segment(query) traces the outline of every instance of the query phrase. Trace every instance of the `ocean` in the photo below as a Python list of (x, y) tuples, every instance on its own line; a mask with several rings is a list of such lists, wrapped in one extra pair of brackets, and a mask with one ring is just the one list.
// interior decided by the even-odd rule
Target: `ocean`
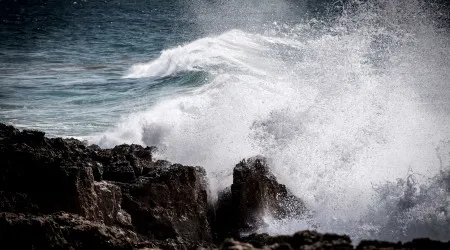
[(0, 121), (21, 128), (42, 130), (50, 137), (72, 137), (107, 148), (124, 143), (158, 146), (157, 158), (205, 167), (213, 196), (231, 183), (233, 166), (244, 158), (262, 154), (270, 159), (272, 173), (293, 192), (304, 200), (315, 215), (308, 221), (288, 219), (281, 221), (266, 217), (267, 225), (258, 231), (274, 234), (288, 233), (307, 228), (348, 234), (357, 239), (407, 240), (416, 237), (430, 237), (441, 240), (450, 240), (450, 9), (446, 1), (400, 0), (332, 1), (284, 0), (174, 0), (170, 1), (80, 0), (22, 0), (18, 1), (1, 0), (0, 7)]

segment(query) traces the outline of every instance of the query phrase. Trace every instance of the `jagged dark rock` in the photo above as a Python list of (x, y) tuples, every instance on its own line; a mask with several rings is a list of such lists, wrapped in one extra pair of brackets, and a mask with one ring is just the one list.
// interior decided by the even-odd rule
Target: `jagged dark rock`
[(300, 249), (304, 250), (315, 249), (328, 249), (351, 250), (353, 249), (350, 238), (345, 235), (325, 234), (321, 234), (315, 231), (301, 231), (292, 235), (270, 236), (266, 234), (253, 234), (239, 239), (239, 241), (228, 239), (221, 245), (221, 249), (275, 249), (279, 250), (284, 249)]
[(400, 242), (395, 243), (391, 242), (381, 241), (374, 241), (364, 240), (359, 243), (356, 249), (359, 250), (365, 250), (381, 248), (388, 249), (399, 249), (402, 247), (402, 243)]
[[(12, 219), (14, 215), (25, 214), (27, 220), (20, 220), (27, 225), (37, 220), (52, 224), (54, 219), (51, 215), (55, 213), (64, 212), (107, 227), (116, 227), (122, 230), (134, 230), (136, 235), (148, 241), (150, 246), (166, 246), (163, 248), (190, 249), (211, 240), (211, 233), (207, 217), (207, 188), (204, 169), (197, 167), (189, 167), (162, 161), (153, 162), (152, 155), (154, 148), (135, 145), (121, 145), (111, 149), (101, 149), (95, 146), (87, 146), (76, 139), (46, 138), (42, 132), (25, 130), (20, 131), (10, 126), (0, 124), (0, 212), (9, 212)], [(25, 229), (38, 234), (47, 227), (32, 228)], [(2, 224), (3, 231), (12, 225)]]
[(429, 239), (430, 238), (418, 238), (420, 239), (415, 239), (409, 242), (402, 243), (402, 242), (393, 243), (391, 242), (371, 240), (364, 240), (360, 242), (356, 248), (356, 250), (373, 250), (378, 249), (399, 250), (407, 250), (411, 249), (420, 250), (426, 250), (430, 249), (437, 250), (446, 250), (450, 249), (450, 241), (446, 243)]
[(98, 161), (103, 165), (102, 171), (102, 178), (106, 180), (131, 183), (135, 181), (137, 177), (141, 176), (144, 168), (152, 167), (153, 164), (152, 159), (152, 152), (156, 149), (153, 147), (147, 147), (145, 148), (139, 145), (131, 144), (133, 145), (127, 145), (123, 144), (110, 149), (101, 150), (99, 149), (95, 150), (94, 159)]
[(132, 224), (130, 215), (125, 211), (121, 208), (122, 198), (122, 191), (118, 186), (105, 181), (99, 182), (94, 182), (94, 190), (97, 198), (94, 209), (105, 224), (110, 225), (117, 224), (124, 227), (130, 228)]
[(207, 211), (208, 207), (205, 175), (205, 171), (201, 168), (197, 167), (183, 166), (178, 164), (174, 164), (169, 167), (156, 167), (145, 175), (140, 177), (135, 183), (129, 184), (120, 184), (125, 195), (123, 205), (124, 209), (129, 212), (131, 216), (137, 231), (142, 234), (150, 236), (157, 239), (172, 238), (179, 237), (197, 242), (207, 241), (211, 241), (211, 233), (207, 219)]
[(116, 186), (95, 181), (93, 171), (100, 163), (95, 161), (90, 157), (91, 151), (83, 144), (77, 140), (71, 139), (64, 140), (60, 138), (51, 139), (45, 138), (43, 133), (32, 131), (19, 131), (3, 125), (0, 127), (2, 140), (0, 142), (0, 158), (2, 162), (0, 170), (0, 194), (0, 211), (5, 212), (40, 214), (49, 214), (61, 211), (81, 215), (88, 219), (113, 224), (130, 225), (126, 212), (122, 211), (120, 207), (121, 201), (121, 190)]
[[(251, 232), (263, 225), (261, 216), (269, 216), (278, 219), (307, 216), (308, 212), (301, 200), (290, 193), (270, 172), (266, 159), (259, 157), (240, 162), (234, 169), (232, 186), (222, 191), (213, 211), (214, 216), (208, 216), (208, 194), (204, 168), (185, 166), (161, 160), (155, 161), (152, 156), (155, 148), (136, 145), (121, 145), (111, 149), (102, 149), (95, 145), (88, 146), (75, 139), (47, 138), (43, 132), (28, 130), (21, 131), (0, 123), (0, 249), (187, 249), (216, 249), (212, 239), (222, 249), (353, 249), (350, 238), (344, 235), (322, 234), (312, 231), (302, 231), (291, 235), (271, 236), (267, 234), (252, 234), (242, 238), (241, 232)], [(393, 243), (377, 241), (362, 241), (355, 249), (450, 249), (450, 242), (445, 243), (428, 239), (416, 239), (405, 243)], [(237, 240), (224, 239), (231, 236)]]
[(251, 244), (237, 241), (233, 239), (229, 238), (226, 238), (220, 247), (221, 250), (237, 250), (235, 249), (246, 250), (255, 249)]
[(87, 148), (91, 149), (90, 155), (92, 159), (98, 163), (95, 173), (96, 180), (105, 180), (130, 183), (135, 181), (140, 176), (143, 174), (143, 169), (152, 167), (154, 163), (152, 157), (155, 147), (144, 147), (134, 144), (130, 145), (122, 144), (124, 145), (119, 145), (111, 149), (100, 149), (97, 145), (92, 145)]
[(300, 231), (292, 235), (288, 235), (270, 236), (266, 234), (253, 234), (239, 239), (240, 242), (244, 242), (248, 243), (257, 248), (263, 248), (269, 245), (269, 249), (334, 249), (349, 250), (353, 249), (350, 238), (346, 235), (326, 234), (321, 234), (315, 231), (305, 230), (307, 231)]
[[(245, 250), (255, 250), (259, 249), (270, 250), (291, 250), (350, 250), (355, 249), (351, 244), (351, 241), (349, 237), (345, 235), (327, 234), (321, 234), (315, 231), (309, 231), (308, 230), (298, 232), (293, 235), (270, 236), (266, 234), (255, 234), (236, 240), (229, 238), (225, 239), (219, 248), (222, 250), (240, 249)], [(399, 242), (395, 243), (380, 241), (363, 241), (356, 247), (356, 250), (424, 250), (435, 249), (439, 250), (450, 249), (450, 242), (445, 243), (428, 239), (416, 239), (412, 241), (404, 243)]]
[(106, 249), (133, 249), (141, 241), (136, 233), (129, 230), (113, 226), (107, 226), (102, 223), (94, 222), (77, 215), (65, 213), (60, 213), (48, 215), (38, 216), (10, 213), (0, 213), (0, 245), (2, 249)]
[(263, 225), (262, 216), (269, 216), (277, 219), (281, 219), (289, 217), (298, 217), (305, 216), (306, 208), (302, 200), (291, 194), (284, 185), (278, 183), (274, 175), (269, 171), (268, 164), (265, 158), (261, 157), (255, 157), (241, 162), (235, 166), (233, 173), (233, 182), (231, 189), (227, 189), (221, 192), (218, 199), (216, 217), (217, 222), (220, 226), (218, 237), (238, 236), (241, 232), (252, 232)]

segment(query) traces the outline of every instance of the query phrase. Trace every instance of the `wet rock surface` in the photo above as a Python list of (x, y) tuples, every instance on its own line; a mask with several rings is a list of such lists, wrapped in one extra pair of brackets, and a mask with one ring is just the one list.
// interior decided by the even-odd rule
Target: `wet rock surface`
[[(95, 145), (87, 146), (76, 139), (47, 138), (39, 131), (20, 131), (10, 126), (0, 124), (0, 211), (3, 215), (3, 222), (0, 226), (4, 236), (11, 231), (29, 233), (27, 240), (21, 245), (11, 249), (46, 249), (50, 248), (65, 249), (72, 244), (74, 249), (87, 249), (93, 246), (100, 248), (129, 248), (133, 246), (162, 246), (175, 249), (190, 249), (207, 242), (211, 242), (211, 231), (206, 214), (208, 210), (207, 189), (204, 170), (199, 167), (184, 166), (163, 161), (153, 161), (152, 154), (154, 148), (135, 145), (121, 145), (111, 149), (101, 149)], [(75, 234), (89, 234), (90, 231), (97, 242), (105, 241), (103, 245), (91, 245), (79, 242), (90, 239), (84, 236), (75, 242), (71, 241)], [(8, 245), (14, 238), (1, 236), (0, 245)], [(135, 237), (118, 237), (124, 232), (131, 232)], [(34, 238), (33, 234), (42, 233), (49, 237)], [(63, 221), (57, 213), (63, 213), (67, 215)], [(86, 228), (82, 231), (71, 231), (72, 227), (77, 229)], [(75, 222), (66, 227), (67, 221)], [(64, 231), (59, 231), (59, 227), (65, 227)], [(49, 241), (47, 246), (42, 242)]]
[[(266, 234), (251, 234), (243, 238), (241, 233), (251, 233), (263, 225), (262, 216), (269, 216), (278, 219), (307, 216), (309, 212), (301, 199), (295, 196), (271, 174), (267, 160), (261, 157), (257, 157), (242, 161), (234, 167), (232, 186), (222, 191), (216, 204), (208, 204), (208, 190), (205, 170), (200, 167), (185, 166), (153, 159), (154, 147), (144, 147), (137, 145), (121, 145), (111, 149), (102, 149), (95, 145), (88, 146), (75, 139), (47, 138), (43, 132), (26, 130), (22, 131), (0, 123), (0, 249), (354, 249), (348, 236), (331, 234), (321, 234), (314, 231), (303, 231), (287, 236), (270, 236)], [(418, 239), (405, 243), (395, 243), (376, 241), (363, 241), (355, 248), (360, 250), (379, 249), (450, 249), (450, 244), (426, 239)]]
[(222, 244), (219, 249), (247, 249), (251, 250), (256, 249), (263, 249), (267, 250), (271, 249), (284, 250), (296, 249), (303, 250), (323, 250), (327, 249), (346, 250), (350, 250), (354, 249), (359, 250), (406, 250), (410, 249), (422, 250), (435, 249), (440, 250), (449, 249), (450, 245), (450, 241), (446, 243), (432, 240), (426, 238), (422, 239), (414, 239), (413, 241), (404, 243), (400, 242), (395, 243), (382, 241), (361, 241), (355, 248), (352, 244), (351, 240), (347, 235), (327, 234), (322, 234), (315, 231), (304, 230), (291, 235), (270, 236), (266, 234), (253, 234), (238, 240), (226, 239)]
[(105, 224), (91, 221), (77, 215), (64, 213), (59, 213), (48, 215), (36, 216), (12, 213), (0, 213), (0, 242), (3, 249), (133, 249), (139, 240), (137, 234), (129, 230), (113, 226), (106, 226)]
[(139, 177), (136, 182), (129, 184), (120, 184), (125, 193), (123, 206), (125, 210), (129, 212), (136, 228), (137, 232), (147, 235), (157, 239), (174, 238), (180, 237), (186, 239), (198, 242), (205, 241), (210, 241), (211, 233), (207, 219), (208, 204), (205, 177), (205, 173), (202, 168), (185, 166), (175, 164), (168, 167), (156, 167), (148, 172), (145, 176)]
[(261, 157), (257, 157), (246, 160), (243, 160), (235, 166), (233, 173), (233, 183), (230, 188), (219, 193), (216, 215), (217, 223), (221, 227), (216, 230), (219, 234), (219, 238), (230, 237), (236, 237), (241, 233), (251, 232), (264, 225), (261, 217), (268, 216), (276, 219), (295, 218), (300, 218), (307, 215), (307, 210), (305, 205), (302, 200), (293, 195), (283, 184), (278, 183), (274, 175), (270, 172), (265, 158)]
[(304, 250), (311, 249), (331, 249), (350, 250), (354, 249), (351, 243), (351, 239), (347, 235), (325, 234), (321, 234), (315, 231), (301, 231), (291, 235), (270, 236), (266, 234), (253, 234), (249, 236), (241, 238), (239, 241), (229, 241), (222, 246), (221, 249), (237, 249), (232, 247), (234, 246), (244, 244), (249, 244), (253, 247), (246, 249), (300, 249)]

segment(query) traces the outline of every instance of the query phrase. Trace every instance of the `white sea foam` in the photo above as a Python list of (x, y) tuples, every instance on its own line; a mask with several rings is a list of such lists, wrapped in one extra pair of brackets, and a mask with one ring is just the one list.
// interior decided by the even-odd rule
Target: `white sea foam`
[(200, 70), (220, 70), (226, 67), (229, 71), (229, 68), (235, 68), (239, 70), (247, 70), (257, 74), (265, 74), (264, 68), (260, 68), (254, 64), (254, 60), (258, 60), (258, 56), (260, 56), (261, 52), (267, 49), (260, 44), (257, 36), (245, 33), (238, 30), (234, 30), (217, 37), (206, 37), (185, 45), (163, 51), (158, 59), (150, 62), (134, 65), (124, 78), (163, 77), (182, 72)]
[[(381, 0), (379, 5), (369, 1), (327, 26), (314, 21), (292, 26), (273, 25), (260, 35), (235, 29), (217, 36), (206, 37), (181, 46), (163, 51), (159, 57), (151, 62), (133, 65), (125, 77), (162, 77), (194, 71), (205, 71), (213, 75), (208, 83), (190, 92), (156, 103), (145, 112), (132, 114), (122, 119), (115, 128), (90, 139), (106, 148), (122, 143), (135, 143), (159, 146), (160, 157), (185, 164), (200, 165), (206, 168), (213, 191), (230, 185), (233, 166), (241, 159), (259, 154), (269, 157), (273, 162), (271, 169), (278, 179), (307, 203), (309, 208), (315, 212), (314, 223), (320, 230), (348, 233), (355, 237), (378, 237), (379, 231), (386, 227), (386, 221), (370, 215), (370, 210), (377, 205), (377, 193), (374, 186), (405, 177), (412, 172), (422, 183), (450, 166), (449, 158), (443, 161), (436, 149), (450, 139), (448, 94), (450, 50), (449, 36), (436, 28), (419, 1), (400, 1), (396, 4)], [(272, 233), (286, 232), (312, 226), (305, 222), (295, 221), (279, 221), (264, 229)], [(421, 210), (422, 214), (416, 213), (418, 221), (436, 211), (436, 205), (429, 204), (428, 211)], [(399, 235), (383, 236), (387, 239), (398, 239)], [(444, 201), (442, 205), (448, 212), (449, 206)], [(445, 239), (438, 235), (422, 235)]]

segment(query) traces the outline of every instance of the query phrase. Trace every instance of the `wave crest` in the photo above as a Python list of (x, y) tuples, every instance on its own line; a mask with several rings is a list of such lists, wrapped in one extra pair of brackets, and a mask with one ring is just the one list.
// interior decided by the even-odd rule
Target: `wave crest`
[[(449, 36), (436, 29), (423, 13), (417, 1), (402, 1), (402, 6), (385, 1), (380, 4), (368, 1), (330, 24), (313, 21), (292, 26), (273, 24), (262, 35), (233, 30), (215, 37), (202, 38), (182, 46), (163, 51), (160, 57), (148, 63), (134, 65), (124, 77), (163, 77), (190, 71), (202, 70), (212, 74), (207, 83), (189, 92), (157, 102), (145, 112), (137, 113), (124, 117), (117, 127), (91, 139), (106, 148), (122, 142), (155, 145), (160, 148), (160, 157), (186, 164), (200, 165), (206, 168), (213, 189), (218, 190), (230, 184), (233, 166), (243, 158), (261, 154), (273, 159), (272, 172), (290, 189), (305, 200), (310, 208), (316, 212), (315, 223), (320, 230), (344, 232), (354, 237), (380, 237), (392, 241), (399, 237), (377, 234), (390, 223), (376, 218), (389, 210), (389, 206), (381, 207), (373, 185), (395, 181), (411, 171), (422, 177), (422, 184), (450, 165), (440, 163), (434, 148), (450, 138), (448, 95), (449, 67), (445, 62), (450, 60)], [(289, 222), (284, 229), (305, 226), (304, 222)], [(435, 209), (437, 205), (424, 199), (420, 206)], [(283, 223), (275, 224), (277, 233), (283, 232)], [(371, 208), (378, 205), (377, 214), (370, 214)], [(439, 237), (425, 230), (426, 236)]]

